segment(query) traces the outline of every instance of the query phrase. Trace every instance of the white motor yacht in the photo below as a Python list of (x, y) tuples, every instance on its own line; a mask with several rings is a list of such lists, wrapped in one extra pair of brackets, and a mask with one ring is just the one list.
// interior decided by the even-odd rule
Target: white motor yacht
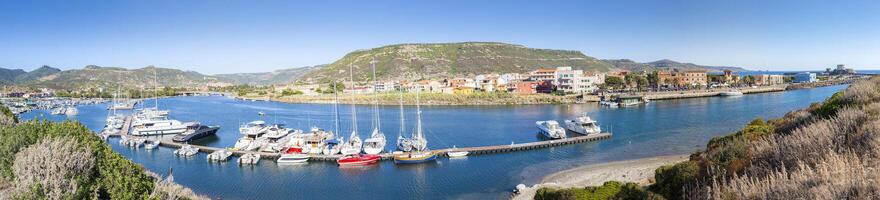
[(68, 116), (78, 115), (78, 113), (79, 113), (77, 108), (72, 106), (65, 108), (65, 110), (64, 114)]
[(182, 123), (177, 120), (141, 120), (137, 125), (133, 126), (131, 135), (144, 136), (154, 135), (177, 134), (182, 133), (187, 130), (187, 124)]
[(284, 128), (282, 124), (276, 124), (271, 126), (267, 129), (265, 134), (264, 134), (257, 139), (264, 145), (261, 147), (259, 147), (260, 151), (267, 152), (273, 152), (271, 153), (279, 152), (284, 149), (284, 144), (287, 144), (290, 137), (289, 134), (291, 132), (288, 128)]
[(238, 150), (253, 150), (260, 147), (262, 145), (255, 144), (258, 137), (262, 136), (268, 129), (264, 121), (255, 121), (242, 125), (239, 130), (242, 135), (242, 137), (235, 142), (234, 148)]
[(549, 120), (547, 121), (537, 121), (535, 125), (539, 128), (541, 133), (548, 138), (553, 139), (557, 139), (566, 138), (565, 128), (560, 127), (558, 122), (554, 120)]
[(564, 120), (565, 128), (573, 132), (580, 134), (586, 135), (593, 134), (597, 134), (601, 132), (601, 129), (595, 120), (592, 119), (585, 114), (584, 115), (574, 119), (570, 120)]

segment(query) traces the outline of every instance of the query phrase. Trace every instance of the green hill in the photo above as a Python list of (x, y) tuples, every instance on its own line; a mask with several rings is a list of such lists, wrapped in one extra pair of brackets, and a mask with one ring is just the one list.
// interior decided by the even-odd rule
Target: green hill
[(339, 79), (349, 76), (349, 66), (354, 66), (355, 80), (364, 80), (371, 76), (370, 62), (375, 59), (377, 76), (381, 79), (412, 79), (470, 75), (488, 73), (525, 72), (543, 67), (570, 66), (577, 69), (602, 72), (613, 70), (613, 66), (609, 64), (585, 55), (578, 51), (528, 48), (520, 45), (484, 42), (466, 42), (462, 43), (403, 44), (386, 46), (365, 50), (355, 51), (319, 70), (315, 70), (305, 76), (305, 81), (314, 80)]
[(115, 67), (104, 67), (89, 65), (82, 69), (66, 70), (20, 83), (24, 85), (53, 88), (58, 89), (79, 89), (102, 88), (111, 88), (116, 87), (116, 84), (121, 84), (127, 88), (150, 88), (154, 86), (154, 71), (155, 71), (159, 86), (186, 87), (199, 87), (207, 85), (209, 83), (224, 82), (223, 79), (211, 76), (204, 75), (200, 73), (192, 71), (184, 71), (176, 69), (161, 68), (150, 66), (138, 69), (127, 69)]
[(3, 85), (12, 84), (15, 82), (15, 78), (20, 75), (27, 73), (27, 72), (21, 69), (12, 69), (0, 68), (0, 85)]
[(44, 65), (44, 66), (26, 73), (16, 76), (14, 80), (18, 83), (23, 82), (31, 81), (60, 72), (61, 72), (61, 70), (56, 68), (51, 67)]

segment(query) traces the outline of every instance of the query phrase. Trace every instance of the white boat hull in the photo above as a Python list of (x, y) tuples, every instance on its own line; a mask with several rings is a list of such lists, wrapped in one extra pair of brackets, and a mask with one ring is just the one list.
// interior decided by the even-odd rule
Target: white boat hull
[(555, 127), (549, 127), (544, 123), (551, 122), (556, 122), (554, 121), (538, 121), (540, 122), (536, 122), (536, 125), (539, 129), (541, 133), (542, 134), (548, 138), (555, 139), (567, 138), (566, 137), (565, 130), (562, 128), (557, 126)]
[(452, 152), (447, 152), (447, 156), (451, 157), (449, 158), (465, 157), (470, 153), (466, 151), (450, 151)]

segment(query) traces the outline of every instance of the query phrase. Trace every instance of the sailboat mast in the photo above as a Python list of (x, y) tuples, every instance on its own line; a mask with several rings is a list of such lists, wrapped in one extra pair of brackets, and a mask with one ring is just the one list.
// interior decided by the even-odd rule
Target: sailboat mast
[(333, 133), (339, 134), (339, 121), (338, 102), (338, 97), (337, 84), (335, 80), (333, 84), (334, 96), (334, 106), (335, 120), (334, 125), (335, 123), (335, 132)]
[(420, 104), (420, 90), (417, 89), (416, 95), (417, 94), (416, 98), (417, 112), (417, 129), (416, 134), (414, 137), (421, 139), (423, 138), (422, 127)]
[[(352, 119), (352, 136), (353, 138), (356, 134), (357, 128), (357, 116), (356, 111), (354, 94), (354, 90), (352, 90), (352, 94), (350, 94), (351, 101)], [(350, 65), (350, 78), (352, 86), (353, 89), (354, 87), (353, 70), (353, 66)]]
[(378, 82), (376, 78), (376, 70), (375, 66), (376, 60), (373, 60), (369, 63), (371, 63), (373, 80), (373, 90), (374, 112), (373, 114), (374, 120), (373, 120), (375, 124), (374, 125), (375, 129), (377, 130), (381, 129), (381, 126), (379, 114), (379, 104), (377, 96), (376, 85), (377, 87)]
[(153, 68), (154, 74), (154, 89), (155, 97), (154, 95), (155, 101), (155, 105), (154, 105), (156, 110), (158, 111), (158, 100), (159, 96), (158, 87), (157, 70), (157, 68), (155, 67)]
[(405, 118), (403, 104), (403, 91), (398, 91), (399, 95), (400, 113), (400, 134), (401, 136), (404, 135), (406, 129), (405, 128)]

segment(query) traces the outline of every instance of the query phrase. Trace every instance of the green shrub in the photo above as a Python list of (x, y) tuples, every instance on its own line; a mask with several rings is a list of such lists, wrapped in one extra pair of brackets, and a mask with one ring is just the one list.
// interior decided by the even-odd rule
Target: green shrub
[(843, 92), (838, 92), (833, 94), (830, 98), (824, 101), (819, 108), (812, 111), (811, 114), (818, 117), (822, 118), (826, 118), (830, 117), (840, 109), (844, 107), (842, 97), (844, 95)]
[[(28, 146), (32, 145), (45, 138), (52, 138), (61, 137), (71, 139), (81, 146), (88, 148), (95, 157), (97, 166), (92, 173), (97, 175), (88, 178), (94, 179), (86, 182), (95, 183), (90, 194), (92, 198), (105, 199), (147, 199), (154, 186), (154, 179), (146, 173), (143, 167), (127, 159), (115, 152), (95, 134), (80, 123), (68, 121), (58, 123), (34, 120), (10, 126), (0, 127), (0, 177), (6, 181), (14, 180), (15, 176), (12, 170), (15, 154)], [(39, 197), (45, 194), (29, 194), (29, 197)]]
[(566, 199), (591, 200), (624, 199), (663, 199), (659, 196), (647, 191), (637, 184), (633, 183), (623, 183), (616, 181), (607, 181), (602, 186), (594, 187), (560, 189), (542, 188), (538, 190), (534, 198), (535, 200)]
[(665, 165), (655, 170), (655, 177), (656, 183), (650, 186), (649, 190), (658, 194), (660, 194), (669, 199), (682, 199), (684, 192), (684, 187), (695, 182), (700, 169), (699, 165), (694, 161), (687, 161), (671, 165)]

